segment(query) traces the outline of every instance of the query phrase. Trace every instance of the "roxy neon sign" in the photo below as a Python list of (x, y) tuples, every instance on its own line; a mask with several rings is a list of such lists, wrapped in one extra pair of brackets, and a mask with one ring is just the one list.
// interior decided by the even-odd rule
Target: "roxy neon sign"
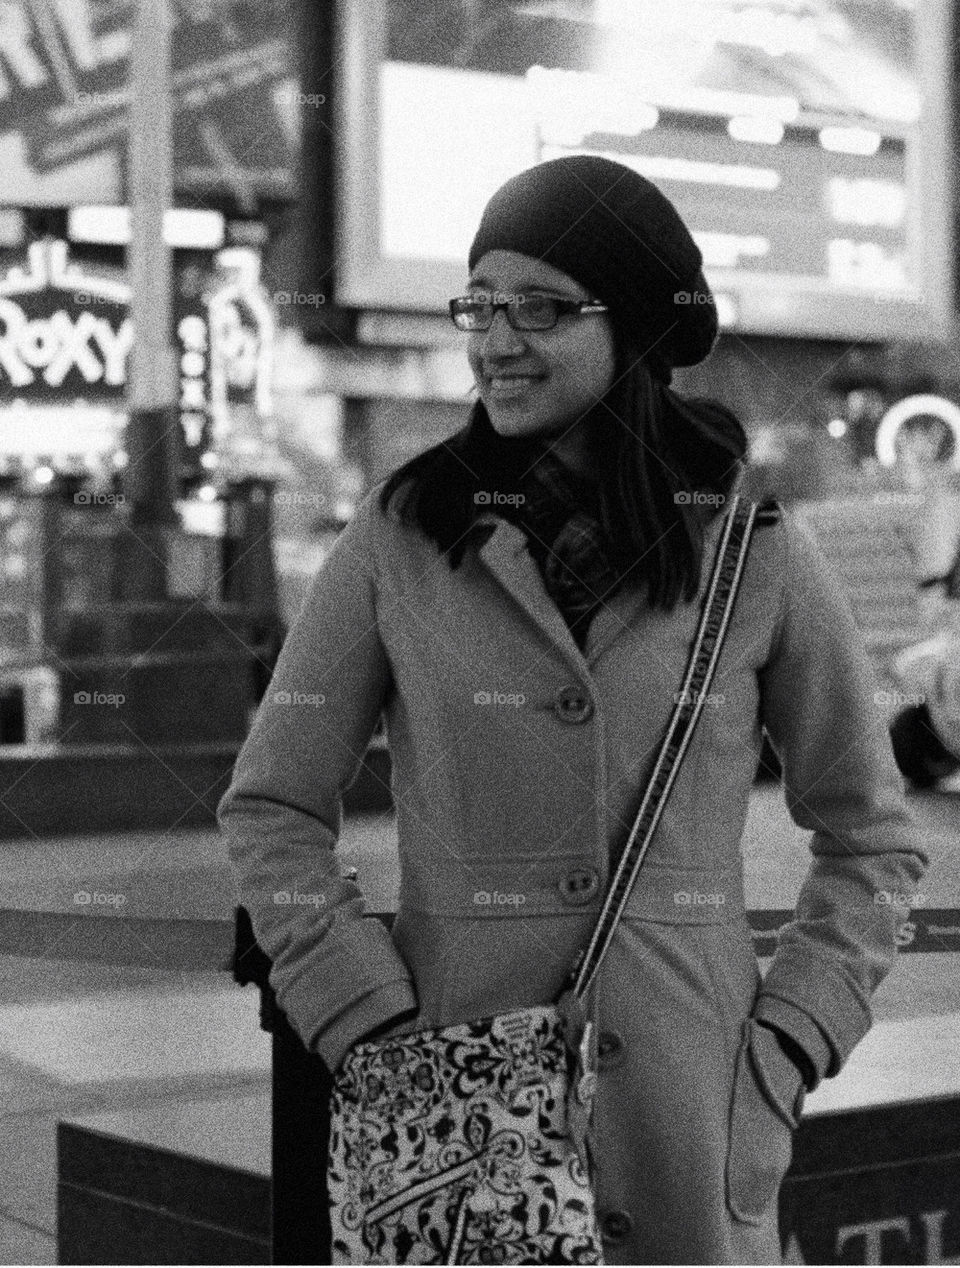
[(133, 323), (128, 313), (130, 287), (121, 279), (87, 274), (69, 261), (67, 243), (48, 239), (30, 244), (25, 265), (12, 266), (0, 280), (0, 389), (48, 391), (90, 388), (121, 389), (126, 379), (126, 359), (134, 338)]
[(15, 389), (32, 386), (40, 373), (46, 385), (60, 387), (70, 371), (75, 369), (89, 385), (102, 383), (112, 387), (122, 386), (126, 377), (126, 358), (133, 341), (133, 322), (127, 317), (116, 330), (105, 317), (99, 317), (88, 311), (74, 318), (64, 310), (56, 311), (47, 317), (31, 319), (21, 306), (11, 299), (0, 298), (0, 381), (5, 377)]
[[(0, 275), (0, 398), (19, 397), (25, 401), (47, 398), (111, 396), (121, 398), (128, 379), (128, 356), (136, 336), (130, 309), (131, 289), (123, 276), (88, 273), (69, 260), (67, 242), (49, 239), (31, 244), (26, 260)], [(265, 416), (273, 411), (270, 392), (274, 320), (258, 275), (259, 263), (252, 253), (233, 248), (216, 257), (225, 275), (210, 274), (206, 290), (175, 307), (181, 422), (189, 445), (199, 444), (208, 415), (220, 429), (229, 430), (231, 403), (248, 401)]]

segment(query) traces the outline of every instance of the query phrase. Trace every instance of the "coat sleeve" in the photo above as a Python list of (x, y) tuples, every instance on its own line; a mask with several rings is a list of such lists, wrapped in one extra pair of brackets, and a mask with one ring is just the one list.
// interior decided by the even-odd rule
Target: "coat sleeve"
[(884, 712), (878, 702), (879, 682), (840, 585), (810, 532), (785, 511), (782, 522), (784, 591), (770, 658), (760, 672), (761, 719), (782, 764), (785, 799), (794, 822), (811, 832), (812, 863), (801, 889), (794, 918), (782, 931), (753, 1013), (790, 1034), (809, 1055), (819, 1079), (835, 1075), (871, 1025), (870, 998), (895, 961), (897, 927), (907, 916), (918, 881), (928, 863), (923, 831), (906, 804), (902, 778), (895, 762)]
[(348, 1047), (361, 1036), (416, 1007), (417, 998), (409, 969), (380, 919), (365, 917), (362, 892), (344, 877), (335, 852), (342, 824), (342, 795), (356, 777), (392, 680), (388, 659), (378, 633), (374, 533), (374, 490), (364, 499), (328, 554), (288, 635), (217, 813), (241, 902), (248, 909), (257, 940), (272, 961), (270, 980), (279, 1004), (307, 1047), (335, 1071)]

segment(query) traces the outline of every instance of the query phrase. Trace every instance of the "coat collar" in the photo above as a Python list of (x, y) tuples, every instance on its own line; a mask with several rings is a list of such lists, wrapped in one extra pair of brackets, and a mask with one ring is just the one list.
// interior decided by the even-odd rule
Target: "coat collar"
[(537, 565), (529, 552), (522, 528), (492, 512), (486, 511), (477, 515), (472, 528), (487, 524), (493, 529), (479, 547), (478, 557), (579, 676), (591, 674), (600, 656), (618, 637), (626, 632), (631, 622), (646, 605), (645, 596), (629, 586), (622, 587), (595, 615), (588, 628), (585, 654), (581, 651), (563, 617), (548, 593)]

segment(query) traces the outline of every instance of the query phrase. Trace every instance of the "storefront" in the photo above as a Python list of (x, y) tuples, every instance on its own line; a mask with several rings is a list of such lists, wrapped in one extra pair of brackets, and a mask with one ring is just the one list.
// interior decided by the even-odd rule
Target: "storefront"
[[(57, 589), (61, 604), (68, 610), (110, 600), (113, 592), (112, 558), (103, 548), (124, 512), (125, 404), (130, 356), (135, 336), (130, 312), (130, 288), (119, 262), (122, 246), (79, 244), (49, 237), (0, 253), (0, 468), (4, 484), (4, 524), (8, 539), (22, 540), (42, 555), (42, 538), (22, 526), (37, 517), (37, 496), (54, 484), (63, 492), (62, 524), (65, 546), (59, 561)], [(179, 374), (178, 509), (183, 532), (170, 575), (171, 594), (212, 593), (226, 512), (224, 499), (229, 481), (251, 474), (264, 475), (273, 420), (271, 390), (275, 326), (272, 305), (259, 280), (259, 255), (252, 247), (183, 248), (175, 250), (175, 297), (172, 318)], [(46, 569), (20, 552), (4, 555), (4, 608), (15, 611), (20, 601), (12, 587), (17, 572), (37, 584)], [(12, 619), (2, 637), (23, 649), (43, 643), (35, 625)]]

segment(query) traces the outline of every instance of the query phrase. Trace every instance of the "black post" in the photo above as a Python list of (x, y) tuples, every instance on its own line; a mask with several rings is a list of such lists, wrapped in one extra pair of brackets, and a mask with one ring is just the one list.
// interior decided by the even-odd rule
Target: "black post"
[(274, 612), (278, 609), (278, 590), (272, 544), (273, 533), (272, 506), (273, 480), (247, 475), (229, 482), (227, 497), (227, 522), (222, 555), (222, 600), (229, 602), (242, 603), (253, 609)]
[(60, 631), (63, 609), (62, 553), (61, 545), (63, 518), (61, 495), (56, 480), (37, 495), (40, 499), (39, 530), (41, 554), (41, 601), (39, 639), (32, 639), (33, 649), (45, 657), (60, 650)]
[(118, 539), (119, 571), (118, 599), (161, 600), (167, 598), (167, 563), (172, 533), (179, 528), (179, 519), (174, 505), (180, 461), (181, 431), (178, 409), (173, 405), (153, 408), (131, 408), (127, 428), (128, 461), (124, 473), (125, 520)]
[[(277, 1005), (269, 980), (271, 961), (257, 944), (248, 911), (241, 906), (236, 909), (233, 977), (240, 984), (254, 983), (261, 989), (261, 1028), (273, 1034), (272, 1103), (272, 1262), (276, 1264), (325, 1265), (332, 1262), (331, 1232), (326, 1175), (329, 1134), (329, 1100), (332, 1087), (332, 1075), (320, 1057), (308, 1051)], [(392, 928), (394, 913), (379, 913), (372, 917)]]
[(314, 1265), (331, 1264), (331, 1234), (327, 1194), (326, 1172), (329, 1129), (329, 1099), (332, 1082), (329, 1070), (318, 1056), (308, 1052), (282, 1012), (278, 1010), (273, 1031), (272, 1114), (272, 1234), (273, 1264)]
[(150, 0), (135, 7), (129, 70), (131, 94), (127, 181), (133, 231), (127, 257), (135, 338), (131, 353), (128, 391), (129, 417), (126, 432), (127, 462), (122, 475), (129, 517), (121, 538), (121, 598), (162, 600), (168, 596), (167, 561), (171, 530), (177, 521), (174, 506), (180, 475), (180, 430), (175, 349), (172, 338), (172, 291), (170, 251), (164, 236), (164, 215), (173, 205), (173, 100), (171, 61), (173, 18), (170, 0)]

